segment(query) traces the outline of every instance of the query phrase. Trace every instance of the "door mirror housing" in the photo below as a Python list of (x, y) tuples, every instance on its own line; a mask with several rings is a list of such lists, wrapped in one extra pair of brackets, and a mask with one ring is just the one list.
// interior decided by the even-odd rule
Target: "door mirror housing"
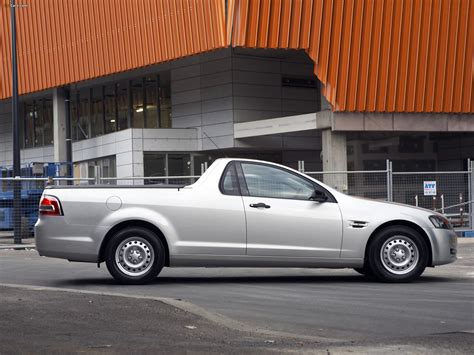
[(328, 199), (328, 197), (324, 192), (317, 189), (315, 189), (312, 194), (310, 198), (310, 200), (317, 202), (326, 202)]

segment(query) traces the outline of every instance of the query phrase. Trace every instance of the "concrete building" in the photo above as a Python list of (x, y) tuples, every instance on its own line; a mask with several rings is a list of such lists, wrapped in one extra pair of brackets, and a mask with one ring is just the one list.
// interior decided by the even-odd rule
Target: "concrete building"
[[(467, 158), (474, 158), (473, 70), (467, 59), (472, 58), (472, 12), (464, 2), (452, 2), (459, 12), (444, 12), (444, 4), (428, 9), (421, 7), (410, 34), (403, 33), (401, 20), (388, 20), (397, 11), (414, 17), (404, 4), (380, 8), (378, 4), (341, 7), (331, 1), (305, 1), (291, 9), (279, 4), (280, 19), (273, 18), (275, 3), (270, 3), (270, 10), (254, 1), (248, 8), (245, 1), (190, 1), (190, 7), (179, 12), (167, 7), (160, 9), (152, 5), (147, 13), (127, 13), (127, 5), (111, 0), (101, 2), (96, 13), (87, 11), (88, 2), (78, 0), (78, 11), (86, 12), (91, 24), (100, 19), (103, 25), (91, 25), (88, 32), (81, 29), (83, 19), (72, 16), (73, 12), (61, 3), (54, 11), (43, 2), (45, 16), (67, 18), (71, 22), (57, 21), (48, 29), (39, 29), (41, 23), (27, 20), (35, 8), (18, 9), (20, 81), (21, 162), (66, 162), (66, 120), (71, 119), (72, 153), (75, 177), (107, 177), (200, 175), (202, 165), (224, 155), (268, 160), (282, 163), (296, 168), (299, 160), (305, 160), (305, 170), (384, 170), (386, 158), (393, 161), (395, 170), (412, 171), (465, 170)], [(8, 48), (3, 47), (0, 61), (3, 65), (0, 98), (0, 167), (12, 164), (12, 140)], [(111, 23), (101, 18), (103, 3), (108, 3), (117, 22)], [(382, 16), (382, 22), (371, 22), (365, 16), (371, 11)], [(425, 20), (432, 12), (440, 16), (430, 28)], [(380, 37), (364, 30), (382, 25)], [(2, 43), (8, 43), (7, 21), (1, 21), (4, 28)], [(429, 50), (437, 59), (435, 64), (427, 59)], [(9, 19), (4, 5), (0, 11), (2, 18)], [(336, 188), (344, 189), (344, 181), (335, 181)], [(255, 12), (261, 11), (260, 21), (255, 22)], [(66, 34), (53, 37), (55, 31)]]

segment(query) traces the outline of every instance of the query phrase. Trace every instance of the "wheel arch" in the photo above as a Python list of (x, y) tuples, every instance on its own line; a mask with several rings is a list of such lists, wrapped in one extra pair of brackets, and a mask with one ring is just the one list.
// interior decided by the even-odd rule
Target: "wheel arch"
[(116, 233), (120, 230), (130, 227), (141, 227), (149, 230), (153, 232), (160, 240), (165, 248), (166, 253), (165, 260), (165, 266), (170, 266), (169, 255), (169, 248), (168, 243), (165, 236), (161, 230), (155, 225), (149, 222), (141, 220), (127, 220), (119, 223), (112, 227), (107, 233), (103, 239), (99, 251), (99, 258), (98, 262), (100, 263), (105, 261), (105, 253), (106, 247), (109, 241), (115, 233)]
[(394, 226), (405, 226), (413, 229), (420, 234), (427, 244), (429, 253), (428, 262), (428, 266), (432, 266), (433, 255), (432, 244), (430, 239), (425, 231), (420, 226), (413, 222), (405, 220), (392, 220), (382, 224), (375, 229), (371, 234), (368, 240), (365, 248), (364, 257), (364, 266), (366, 266), (368, 261), (368, 252), (371, 244), (377, 234), (382, 230), (389, 227)]

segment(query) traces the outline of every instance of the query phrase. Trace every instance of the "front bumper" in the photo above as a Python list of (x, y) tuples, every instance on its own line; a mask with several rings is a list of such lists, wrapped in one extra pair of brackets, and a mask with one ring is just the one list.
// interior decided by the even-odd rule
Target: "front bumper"
[(429, 234), (432, 246), (432, 262), (431, 266), (441, 265), (451, 263), (457, 260), (457, 236), (454, 230), (431, 228), (427, 231)]

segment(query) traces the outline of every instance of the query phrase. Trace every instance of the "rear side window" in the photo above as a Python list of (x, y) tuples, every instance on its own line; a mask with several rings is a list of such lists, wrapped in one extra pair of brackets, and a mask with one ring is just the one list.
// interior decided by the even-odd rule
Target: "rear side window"
[(224, 172), (220, 185), (221, 192), (227, 195), (240, 195), (240, 190), (239, 188), (237, 175), (235, 165), (232, 161), (232, 163), (228, 164)]

